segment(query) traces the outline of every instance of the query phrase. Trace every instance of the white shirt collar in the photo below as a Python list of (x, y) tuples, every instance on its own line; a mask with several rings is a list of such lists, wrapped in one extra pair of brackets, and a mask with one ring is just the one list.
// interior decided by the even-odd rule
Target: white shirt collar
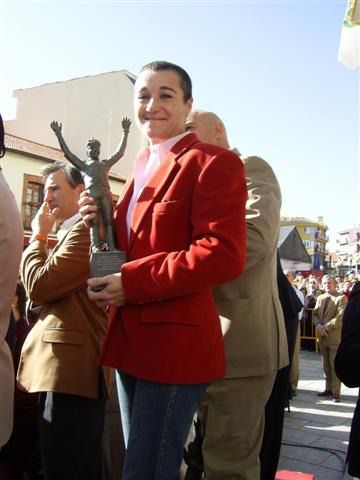
[(164, 159), (167, 155), (173, 146), (178, 142), (184, 137), (190, 133), (191, 132), (185, 132), (162, 142), (158, 144), (153, 145), (149, 147), (150, 153), (151, 154), (156, 152), (157, 155), (159, 160), (160, 165)]
[(153, 145), (142, 150), (138, 155), (135, 161), (134, 168), (134, 181), (133, 194), (129, 204), (126, 218), (127, 224), (128, 234), (130, 237), (130, 228), (132, 215), (134, 208), (136, 202), (140, 196), (146, 184), (164, 160), (171, 149), (171, 148), (190, 132), (185, 132), (158, 144)]
[(78, 212), (72, 216), (64, 221), (60, 227), (56, 234), (59, 241), (63, 238), (72, 226), (80, 220), (81, 220), (81, 216)]

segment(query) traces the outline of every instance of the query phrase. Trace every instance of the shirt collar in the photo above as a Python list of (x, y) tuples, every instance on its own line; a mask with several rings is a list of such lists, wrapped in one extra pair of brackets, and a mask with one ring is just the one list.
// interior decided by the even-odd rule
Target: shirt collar
[(176, 136), (166, 140), (158, 144), (153, 145), (149, 147), (150, 154), (154, 154), (158, 157), (159, 163), (162, 163), (165, 158), (173, 146), (177, 143), (183, 138), (191, 132), (185, 132)]
[(77, 213), (65, 220), (60, 227), (56, 234), (59, 241), (63, 238), (70, 229), (76, 223), (80, 220), (81, 220), (81, 216), (77, 211)]

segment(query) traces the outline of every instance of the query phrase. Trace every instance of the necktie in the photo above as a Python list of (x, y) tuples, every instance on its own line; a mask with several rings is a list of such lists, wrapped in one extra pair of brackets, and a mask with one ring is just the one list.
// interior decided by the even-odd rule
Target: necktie
[(327, 297), (326, 298), (323, 306), (322, 315), (322, 323), (324, 323), (324, 320), (326, 316), (331, 297), (329, 296)]

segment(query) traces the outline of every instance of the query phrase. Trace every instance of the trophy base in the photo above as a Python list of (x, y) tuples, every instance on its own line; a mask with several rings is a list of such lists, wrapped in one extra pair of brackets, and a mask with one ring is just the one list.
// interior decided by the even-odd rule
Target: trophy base
[[(121, 272), (120, 271), (122, 263), (123, 265), (126, 261), (125, 254), (122, 250), (113, 250), (109, 251), (103, 251), (93, 252), (90, 257), (90, 270), (92, 278), (103, 277), (112, 274)], [(93, 288), (94, 291), (100, 291), (105, 287), (100, 285), (100, 286)]]

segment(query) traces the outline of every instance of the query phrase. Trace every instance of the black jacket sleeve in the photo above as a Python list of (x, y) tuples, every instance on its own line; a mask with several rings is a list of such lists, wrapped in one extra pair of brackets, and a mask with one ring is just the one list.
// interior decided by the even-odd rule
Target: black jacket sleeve
[(351, 292), (348, 303), (344, 312), (343, 321), (342, 336), (335, 360), (335, 371), (340, 380), (348, 387), (360, 387), (360, 282), (357, 282), (354, 286)]

